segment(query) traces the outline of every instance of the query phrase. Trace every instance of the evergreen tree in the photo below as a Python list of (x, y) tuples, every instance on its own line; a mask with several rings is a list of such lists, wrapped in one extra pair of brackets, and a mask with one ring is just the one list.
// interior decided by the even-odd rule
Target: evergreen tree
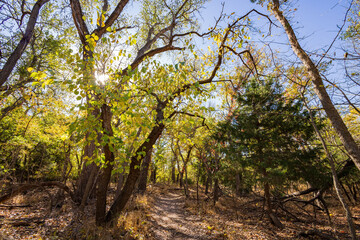
[(234, 164), (239, 164), (244, 168), (250, 169), (259, 176), (264, 185), (264, 190), (266, 206), (266, 211), (271, 215), (270, 186), (280, 186), (292, 179), (294, 181), (301, 179), (305, 179), (314, 183), (317, 181), (313, 178), (320, 175), (314, 175), (312, 171), (317, 171), (315, 160), (319, 149), (309, 144), (314, 139), (314, 131), (311, 125), (309, 113), (303, 107), (301, 101), (294, 99), (288, 99), (284, 96), (284, 92), (278, 82), (273, 79), (269, 79), (264, 81), (253, 80), (245, 84), (244, 89), (244, 93), (238, 96), (237, 101), (238, 106), (227, 120), (219, 124), (217, 132), (214, 137), (219, 141), (223, 143), (223, 150), (229, 160), (231, 158)]

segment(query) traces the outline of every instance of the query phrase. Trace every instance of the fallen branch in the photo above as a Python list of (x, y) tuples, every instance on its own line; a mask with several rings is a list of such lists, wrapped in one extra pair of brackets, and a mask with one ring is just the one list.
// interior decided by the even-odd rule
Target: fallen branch
[(22, 205), (12, 205), (4, 204), (0, 204), (0, 208), (9, 208), (10, 210), (14, 208), (22, 208), (31, 207), (31, 206), (30, 204)]
[(2, 224), (9, 224), (13, 226), (29, 226), (33, 223), (37, 224), (41, 224), (45, 222), (45, 220), (44, 218), (40, 218), (37, 217), (33, 218), (27, 218), (13, 219), (9, 219), (3, 222)]

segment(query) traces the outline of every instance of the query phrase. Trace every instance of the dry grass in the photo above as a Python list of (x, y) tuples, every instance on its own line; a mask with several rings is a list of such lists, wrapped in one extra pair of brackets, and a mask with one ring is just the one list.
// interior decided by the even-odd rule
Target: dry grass
[[(314, 215), (313, 207), (309, 206), (303, 208), (301, 204), (288, 203), (284, 206), (293, 216), (278, 208), (277, 215), (286, 228), (278, 229), (272, 225), (263, 212), (263, 203), (257, 194), (239, 198), (234, 196), (222, 196), (218, 202), (214, 205), (212, 200), (205, 201), (209, 198), (205, 194), (200, 194), (200, 201), (196, 201), (196, 193), (193, 189), (190, 199), (186, 200), (185, 205), (187, 210), (194, 214), (200, 215), (205, 223), (214, 231), (223, 236), (221, 239), (306, 239), (298, 237), (298, 233), (313, 229), (316, 229), (328, 234), (333, 234), (334, 230), (339, 239), (350, 239), (348, 232), (344, 211), (338, 201), (335, 195), (331, 193), (327, 194), (326, 198), (329, 208), (333, 224), (333, 228), (330, 224), (325, 213), (317, 210), (316, 219)], [(360, 206), (352, 206), (355, 223), (360, 234)]]
[[(105, 239), (145, 239), (151, 239), (150, 233), (153, 226), (151, 220), (150, 211), (153, 207), (156, 197), (172, 191), (181, 195), (182, 191), (176, 186), (157, 185), (149, 187), (147, 193), (143, 195), (137, 195), (132, 198), (116, 224), (110, 228), (96, 227), (94, 219), (95, 207), (93, 202), (87, 206), (82, 215), (68, 198), (60, 209), (55, 208), (49, 214), (49, 192), (53, 197), (58, 189), (50, 189), (46, 191), (40, 189), (31, 191), (24, 195), (18, 195), (5, 204), (18, 205), (31, 205), (31, 207), (19, 208), (0, 208), (0, 215), (1, 231), (0, 239), (50, 239)], [(296, 239), (299, 232), (313, 229), (317, 229), (330, 234), (333, 230), (323, 212), (318, 211), (315, 219), (312, 207), (301, 208), (300, 204), (288, 203), (284, 206), (299, 219), (295, 220), (293, 216), (279, 210), (277, 214), (286, 229), (278, 229), (271, 225), (263, 215), (262, 202), (258, 195), (249, 195), (245, 197), (222, 196), (215, 206), (210, 198), (203, 194), (203, 189), (200, 189), (200, 201), (196, 201), (196, 192), (192, 188), (190, 199), (185, 200), (184, 209), (194, 215), (199, 216), (206, 230), (218, 239)], [(327, 194), (326, 197), (334, 225), (339, 239), (349, 239), (344, 212), (334, 194)], [(28, 226), (14, 226), (5, 222), (23, 218), (39, 218), (45, 221), (40, 224), (31, 222)], [(358, 231), (360, 224), (360, 206), (351, 206)], [(110, 194), (109, 201), (114, 197)]]

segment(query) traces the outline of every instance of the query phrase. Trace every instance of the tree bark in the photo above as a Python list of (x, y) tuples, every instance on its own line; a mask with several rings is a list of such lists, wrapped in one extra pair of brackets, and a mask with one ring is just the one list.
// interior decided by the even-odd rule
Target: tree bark
[(282, 25), (288, 37), (292, 49), (297, 56), (303, 63), (312, 81), (314, 86), (314, 90), (316, 94), (319, 98), (326, 113), (331, 123), (338, 135), (342, 143), (346, 149), (351, 158), (354, 162), (357, 168), (360, 170), (360, 150), (354, 139), (331, 100), (327, 92), (320, 74), (318, 69), (306, 52), (302, 49), (292, 28), (288, 21), (283, 14), (279, 9), (280, 5), (278, 0), (272, 0), (272, 9), (275, 16)]
[(212, 187), (212, 178), (209, 172), (208, 174), (205, 185), (205, 194), (208, 194)]
[[(85, 85), (96, 85), (93, 54), (92, 48), (87, 41), (86, 36), (94, 33), (100, 39), (106, 31), (106, 29), (112, 25), (123, 11), (129, 0), (121, 0), (106, 21), (95, 29), (92, 33), (90, 33), (83, 16), (81, 5), (79, 0), (70, 0), (70, 5), (71, 7), (73, 20), (83, 47), (83, 62), (84, 60), (83, 76)], [(83, 159), (84, 159), (83, 168), (76, 189), (76, 199), (82, 199), (81, 202), (84, 202), (87, 198), (86, 194), (94, 195), (91, 187), (89, 193), (85, 194), (85, 190), (89, 190), (88, 186), (93, 186), (94, 186), (96, 177), (92, 174), (97, 168), (96, 164), (90, 162), (94, 159), (94, 153), (96, 148), (95, 141), (89, 141), (85, 147)], [(89, 94), (90, 98), (87, 94), (87, 99), (88, 109), (94, 109), (88, 112), (88, 116), (91, 118), (98, 119), (101, 110), (96, 106), (91, 105), (90, 100), (97, 101), (99, 97), (95, 94)], [(86, 138), (90, 137), (88, 132)]]
[[(100, 178), (98, 182), (96, 197), (96, 225), (102, 225), (105, 223), (106, 209), (107, 190), (111, 178), (111, 174), (114, 164), (115, 159), (113, 150), (115, 146), (111, 146), (107, 142), (104, 147), (105, 161)], [(101, 114), (102, 126), (104, 130), (104, 134), (110, 137), (114, 136), (111, 124), (112, 116), (111, 109), (107, 104), (103, 104), (101, 108)]]
[[(126, 161), (123, 164), (123, 170), (120, 174), (118, 179), (117, 190), (116, 188), (115, 198), (117, 198), (121, 192), (124, 182), (126, 176), (125, 169), (128, 165), (129, 163)], [(130, 147), (126, 156), (126, 160), (130, 158), (130, 157), (132, 154), (134, 149), (134, 145), (135, 141), (137, 141), (142, 131), (142, 127), (139, 127), (136, 137), (132, 143)]]
[(236, 179), (236, 194), (237, 196), (241, 196), (241, 187), (242, 189), (241, 185), (241, 181), (242, 177), (240, 172), (238, 172), (235, 177)]
[[(140, 174), (140, 168), (141, 160), (145, 157), (141, 158), (137, 158), (141, 156), (141, 152), (145, 152), (146, 155), (150, 151), (157, 140), (160, 136), (165, 126), (163, 123), (158, 123), (152, 130), (144, 142), (137, 150), (131, 160), (129, 173), (123, 188), (120, 194), (115, 200), (107, 213), (105, 221), (109, 223), (116, 219), (125, 206), (133, 192), (137, 180)], [(157, 121), (158, 122), (164, 119), (163, 117)]]
[(214, 195), (213, 198), (213, 204), (215, 205), (219, 198), (219, 183), (218, 178), (215, 178), (214, 184), (213, 195)]
[(326, 143), (319, 130), (317, 126), (316, 125), (314, 118), (305, 101), (305, 105), (309, 112), (310, 116), (311, 122), (319, 139), (321, 142), (327, 157), (329, 161), (333, 178), (333, 181), (336, 192), (339, 200), (342, 205), (346, 215), (347, 220), (350, 233), (353, 240), (357, 239), (356, 233), (355, 226), (352, 219), (352, 215), (351, 211), (346, 202), (343, 196), (343, 194), (341, 190), (341, 185), (337, 175), (333, 156), (332, 155), (327, 147)]
[(157, 176), (157, 169), (154, 163), (153, 166), (151, 173), (150, 178), (153, 184), (157, 183), (156, 182)]
[(151, 157), (153, 148), (151, 145), (151, 149), (147, 152), (142, 164), (141, 170), (139, 178), (138, 189), (137, 189), (139, 193), (143, 194), (146, 190), (147, 186), (147, 183), (149, 168), (151, 161)]
[(17, 62), (20, 58), (25, 50), (31, 39), (32, 38), (35, 26), (41, 7), (49, 1), (50, 0), (38, 0), (33, 7), (29, 18), (25, 32), (25, 33), (18, 44), (16, 48), (10, 56), (8, 60), (6, 62), (3, 68), (0, 72), (0, 87), (5, 83), (16, 65)]
[(175, 159), (172, 159), (171, 164), (172, 164), (171, 173), (171, 177), (172, 183), (176, 183), (175, 168), (175, 164), (176, 164), (174, 160)]

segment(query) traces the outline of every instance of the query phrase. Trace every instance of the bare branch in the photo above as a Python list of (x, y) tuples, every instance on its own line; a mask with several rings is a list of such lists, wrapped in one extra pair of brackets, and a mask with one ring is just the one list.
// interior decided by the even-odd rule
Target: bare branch
[(33, 7), (31, 12), (25, 32), (24, 36), (21, 39), (16, 48), (12, 53), (9, 58), (6, 62), (3, 68), (0, 72), (0, 87), (5, 83), (13, 70), (17, 62), (18, 61), (25, 50), (33, 35), (35, 25), (40, 11), (41, 7), (49, 1), (50, 0), (38, 0)]

